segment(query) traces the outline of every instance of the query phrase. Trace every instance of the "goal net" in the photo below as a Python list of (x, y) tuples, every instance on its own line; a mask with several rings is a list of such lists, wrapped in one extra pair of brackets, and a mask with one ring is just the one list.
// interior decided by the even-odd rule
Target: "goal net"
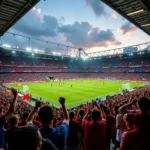
[(122, 89), (127, 90), (125, 89), (130, 90), (131, 89), (130, 84), (131, 83), (125, 83), (127, 84), (122, 84)]
[(25, 93), (29, 92), (29, 86), (25, 85), (23, 87), (23, 92)]

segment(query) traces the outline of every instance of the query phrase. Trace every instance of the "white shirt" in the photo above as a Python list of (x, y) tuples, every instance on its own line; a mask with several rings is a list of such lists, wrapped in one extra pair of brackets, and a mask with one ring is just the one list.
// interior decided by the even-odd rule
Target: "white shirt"
[(116, 117), (116, 126), (119, 126), (120, 128), (121, 129), (117, 129), (116, 138), (117, 141), (121, 142), (122, 136), (122, 132), (124, 124), (123, 117), (121, 114), (118, 114)]

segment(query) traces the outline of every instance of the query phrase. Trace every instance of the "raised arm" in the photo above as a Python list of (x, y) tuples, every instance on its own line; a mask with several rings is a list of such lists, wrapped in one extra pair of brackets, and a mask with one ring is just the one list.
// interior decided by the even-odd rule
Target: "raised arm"
[(12, 88), (11, 90), (14, 97), (13, 96), (13, 101), (9, 108), (8, 112), (4, 115), (5, 120), (8, 120), (13, 114), (16, 108), (17, 100), (17, 94), (18, 96), (17, 90)]
[(123, 115), (125, 110), (130, 106), (133, 106), (131, 105), (136, 104), (137, 100), (136, 99), (132, 99), (132, 101), (127, 104), (124, 105), (119, 108), (119, 113)]
[(108, 108), (110, 110), (110, 114), (113, 116), (115, 116), (115, 115), (112, 109), (112, 103), (110, 101)]
[(92, 102), (95, 107), (100, 111), (101, 118), (105, 120), (106, 120), (106, 116), (103, 109), (103, 104), (101, 102), (99, 106), (95, 101), (94, 101)]
[(38, 108), (42, 106), (42, 102), (41, 101), (37, 101), (33, 110), (29, 115), (27, 119), (26, 118), (26, 123), (29, 122), (33, 122), (35, 115), (38, 109)]
[(67, 110), (65, 104), (66, 99), (64, 97), (60, 97), (59, 100), (60, 105), (61, 104), (63, 112), (64, 120), (63, 122), (67, 122), (65, 123), (69, 124), (69, 115)]
[(103, 108), (103, 104), (100, 104), (100, 108), (101, 118), (104, 120), (106, 120), (106, 116), (104, 111)]
[(90, 109), (88, 105), (86, 107), (86, 113), (83, 119), (83, 120), (87, 119), (87, 118), (90, 113)]

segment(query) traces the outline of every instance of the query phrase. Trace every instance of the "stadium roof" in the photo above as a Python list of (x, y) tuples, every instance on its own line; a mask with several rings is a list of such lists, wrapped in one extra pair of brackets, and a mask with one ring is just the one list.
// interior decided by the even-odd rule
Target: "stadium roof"
[(125, 18), (142, 30), (149, 35), (150, 35), (150, 0), (100, 0), (116, 11)]
[(1, 36), (12, 26), (21, 18), (32, 8), (41, 0), (0, 0), (0, 36)]

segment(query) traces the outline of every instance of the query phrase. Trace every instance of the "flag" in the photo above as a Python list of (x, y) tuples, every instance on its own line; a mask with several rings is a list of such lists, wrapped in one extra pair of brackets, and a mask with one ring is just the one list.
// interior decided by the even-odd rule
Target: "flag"
[(29, 100), (30, 99), (30, 95), (29, 94), (25, 94), (23, 97), (23, 100)]

